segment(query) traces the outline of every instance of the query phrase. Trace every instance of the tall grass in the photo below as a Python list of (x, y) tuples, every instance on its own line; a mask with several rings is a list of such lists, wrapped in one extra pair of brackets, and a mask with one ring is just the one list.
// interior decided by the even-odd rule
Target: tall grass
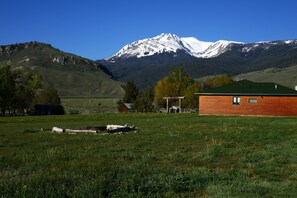
[[(297, 193), (297, 136), (296, 132), (297, 124), (297, 118), (273, 117), (218, 117), (206, 116), (201, 117), (195, 114), (99, 114), (97, 115), (72, 115), (44, 117), (26, 117), (0, 118), (0, 193), (2, 197), (208, 197), (294, 197)], [(50, 128), (54, 126), (65, 127), (76, 127), (97, 126), (109, 124), (127, 124), (138, 126), (138, 131), (124, 134), (95, 135), (81, 134), (77, 135), (57, 134), (41, 131), (40, 128)]]

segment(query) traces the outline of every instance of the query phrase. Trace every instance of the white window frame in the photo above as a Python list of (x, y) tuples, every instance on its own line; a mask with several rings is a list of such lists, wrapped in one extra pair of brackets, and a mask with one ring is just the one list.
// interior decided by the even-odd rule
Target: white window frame
[(240, 96), (234, 96), (233, 99), (233, 105), (240, 105)]
[(249, 98), (248, 101), (250, 104), (257, 104), (258, 103), (258, 99), (256, 98)]

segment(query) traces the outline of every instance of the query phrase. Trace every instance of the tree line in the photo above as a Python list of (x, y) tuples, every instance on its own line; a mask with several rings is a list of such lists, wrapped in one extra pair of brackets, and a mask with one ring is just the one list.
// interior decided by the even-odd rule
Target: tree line
[[(183, 108), (198, 108), (198, 98), (194, 93), (204, 91), (210, 88), (225, 85), (233, 82), (233, 79), (231, 77), (224, 75), (220, 76), (216, 76), (208, 78), (203, 82), (201, 83), (191, 78), (186, 72), (183, 67), (175, 67), (170, 70), (168, 75), (158, 81), (156, 85), (153, 89), (148, 87), (144, 90), (139, 90), (133, 81), (128, 81), (124, 87), (123, 87), (125, 92), (124, 96), (118, 103), (119, 107), (124, 103), (133, 103), (133, 110), (139, 112), (151, 112), (158, 108), (162, 108), (166, 106), (166, 102), (162, 97), (186, 96), (182, 103)], [(172, 101), (171, 104), (176, 105), (177, 101)]]
[[(174, 67), (169, 71), (168, 75), (158, 81), (154, 88), (148, 87), (143, 90), (138, 89), (133, 81), (128, 81), (124, 87), (125, 95), (118, 103), (119, 107), (124, 103), (133, 103), (133, 110), (140, 112), (152, 112), (159, 108), (165, 108), (166, 102), (162, 97), (179, 96), (185, 96), (185, 98), (182, 102), (182, 108), (198, 108), (198, 97), (193, 93), (202, 91), (212, 87), (215, 87), (230, 83), (234, 80), (227, 76), (217, 76), (207, 79), (202, 83), (194, 80), (187, 74), (183, 67)], [(9, 65), (0, 66), (0, 116), (11, 115), (25, 115), (35, 111), (36, 104), (45, 104), (49, 105), (54, 104), (60, 104), (61, 102), (60, 98), (56, 89), (43, 81), (41, 75), (27, 72), (21, 69), (14, 69)], [(171, 101), (171, 105), (176, 105), (177, 101)]]
[(11, 115), (22, 115), (27, 114), (34, 111), (35, 105), (40, 104), (60, 104), (60, 98), (56, 89), (53, 87), (43, 82), (41, 75), (38, 74), (26, 73), (21, 69), (14, 69), (9, 65), (5, 65), (0, 67), (0, 116)]

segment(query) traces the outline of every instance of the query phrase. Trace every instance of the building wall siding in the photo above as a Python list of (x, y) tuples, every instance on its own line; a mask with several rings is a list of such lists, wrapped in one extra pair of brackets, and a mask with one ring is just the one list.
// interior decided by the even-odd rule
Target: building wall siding
[(129, 112), (129, 110), (125, 105), (121, 105), (123, 106), (120, 106), (119, 111), (120, 112)]
[[(291, 96), (240, 96), (240, 105), (233, 105), (233, 96), (199, 96), (199, 114), (204, 115), (253, 115), (276, 116), (297, 116), (297, 97)], [(249, 99), (256, 99), (258, 103), (249, 103)]]

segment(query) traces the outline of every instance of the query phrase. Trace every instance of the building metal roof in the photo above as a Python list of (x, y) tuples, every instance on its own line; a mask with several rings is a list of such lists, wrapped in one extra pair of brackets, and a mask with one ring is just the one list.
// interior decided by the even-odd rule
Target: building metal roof
[(297, 96), (297, 92), (293, 89), (274, 83), (262, 82), (254, 82), (247, 80), (242, 80), (240, 81), (234, 82), (230, 84), (208, 89), (208, 90), (202, 92), (194, 93), (197, 95), (225, 95), (234, 96), (238, 95), (245, 96)]
[(124, 104), (127, 108), (127, 109), (131, 110), (133, 108), (133, 104), (131, 103), (124, 103)]

